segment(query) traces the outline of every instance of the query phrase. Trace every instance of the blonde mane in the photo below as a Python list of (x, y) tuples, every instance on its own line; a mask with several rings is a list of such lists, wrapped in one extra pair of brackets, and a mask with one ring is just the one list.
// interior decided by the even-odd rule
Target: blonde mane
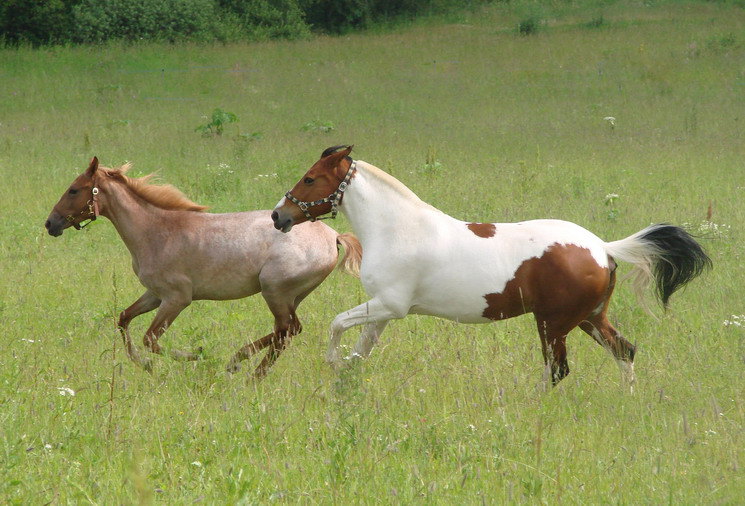
[(357, 160), (357, 168), (361, 167), (371, 176), (395, 191), (403, 197), (418, 204), (436, 209), (429, 204), (421, 200), (413, 191), (400, 181), (385, 171), (367, 162), (361, 160)]
[(131, 167), (132, 163), (127, 163), (115, 169), (101, 167), (100, 169), (109, 177), (124, 184), (128, 188), (136, 195), (151, 204), (162, 209), (171, 210), (205, 211), (208, 207), (197, 204), (189, 199), (179, 190), (170, 184), (160, 185), (154, 184), (150, 182), (156, 175), (152, 174), (137, 178), (133, 178), (126, 175), (126, 173)]

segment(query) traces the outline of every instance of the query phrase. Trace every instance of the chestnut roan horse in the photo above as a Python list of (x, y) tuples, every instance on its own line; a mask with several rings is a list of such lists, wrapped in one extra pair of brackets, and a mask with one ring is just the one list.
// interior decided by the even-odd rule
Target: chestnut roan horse
[[(361, 252), (359, 241), (351, 234), (339, 234), (322, 223), (311, 223), (299, 229), (297, 237), (287, 236), (274, 230), (269, 210), (221, 214), (204, 213), (205, 207), (195, 204), (173, 186), (150, 184), (150, 177), (132, 178), (125, 175), (129, 164), (116, 169), (101, 168), (95, 156), (87, 170), (76, 178), (53, 209), (45, 225), (50, 235), (60, 236), (67, 227), (79, 228), (100, 215), (110, 219), (131, 253), (134, 272), (147, 290), (139, 299), (121, 313), (118, 324), (129, 356), (136, 363), (150, 371), (151, 360), (141, 356), (129, 335), (128, 326), (133, 318), (157, 308), (157, 313), (144, 337), (144, 344), (151, 352), (162, 353), (158, 339), (184, 308), (194, 300), (225, 300), (242, 298), (261, 292), (275, 319), (273, 332), (239, 349), (227, 366), (230, 372), (238, 370), (240, 362), (264, 348), (269, 350), (254, 372), (256, 377), (263, 377), (292, 337), (302, 330), (295, 312), (300, 302), (322, 282), (337, 265), (339, 243), (346, 249), (346, 255), (340, 266), (354, 275), (358, 275)], [(170, 349), (170, 355), (181, 360), (197, 360), (198, 354)]]
[(412, 314), (433, 315), (464, 323), (485, 323), (533, 312), (536, 321), (546, 367), (545, 378), (556, 384), (569, 373), (565, 342), (568, 332), (578, 326), (613, 355), (626, 381), (633, 385), (635, 347), (609, 323), (606, 314), (615, 283), (617, 260), (633, 263), (637, 293), (654, 278), (658, 295), (664, 307), (674, 292), (702, 272), (711, 262), (699, 244), (684, 229), (666, 224), (654, 224), (622, 240), (606, 242), (574, 223), (556, 220), (535, 220), (516, 223), (479, 223), (458, 221), (424, 202), (394, 177), (366, 162), (350, 159), (351, 146), (339, 146), (325, 150), (321, 157), (276, 206), (272, 215), (276, 229), (288, 232), (296, 225), (338, 209), (347, 216), (365, 251), (359, 276), (371, 300), (338, 315), (332, 323), (327, 360), (337, 366), (340, 362), (338, 350), (341, 334), (351, 326), (365, 325), (351, 356), (367, 357), (389, 320)]

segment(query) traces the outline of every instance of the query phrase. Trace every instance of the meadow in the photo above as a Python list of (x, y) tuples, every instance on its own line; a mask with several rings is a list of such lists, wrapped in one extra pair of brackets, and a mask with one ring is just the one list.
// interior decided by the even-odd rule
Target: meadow
[[(284, 42), (219, 45), (143, 45), (0, 50), (0, 280), (0, 499), (11, 504), (359, 503), (494, 504), (509, 503), (736, 504), (745, 498), (745, 302), (742, 243), (745, 239), (745, 9), (723, 4), (622, 2), (554, 17), (529, 37), (516, 33), (519, 13), (501, 6), (378, 32)], [(531, 315), (480, 327), (412, 315), (389, 325), (369, 360), (339, 375), (323, 361), (331, 319), (366, 298), (358, 280), (336, 271), (297, 311), (304, 328), (262, 383), (224, 368), (236, 348), (269, 332), (273, 321), (260, 296), (238, 301), (193, 303), (160, 340), (164, 346), (204, 349), (203, 361), (183, 363), (156, 356), (152, 376), (128, 361), (115, 327), (118, 314), (141, 294), (126, 248), (107, 219), (53, 239), (42, 227), (53, 205), (95, 154), (106, 167), (132, 161), (134, 176), (154, 172), (215, 212), (272, 208), (328, 145), (354, 143), (354, 156), (387, 170), (431, 204), (465, 221), (504, 221), (553, 217), (576, 222), (608, 241), (623, 238), (656, 221), (683, 225), (700, 238), (715, 267), (673, 297), (668, 312), (651, 304), (654, 317), (645, 312), (626, 282), (617, 287), (609, 312), (611, 320), (637, 348), (635, 392), (630, 395), (611, 356), (577, 329), (567, 338), (571, 374), (555, 388), (543, 391), (541, 350)], [(199, 133), (216, 107), (237, 115), (220, 136)], [(138, 343), (152, 316), (144, 314), (130, 327)], [(342, 216), (330, 224), (341, 232), (350, 230)], [(344, 336), (348, 347), (357, 336), (354, 330)]]

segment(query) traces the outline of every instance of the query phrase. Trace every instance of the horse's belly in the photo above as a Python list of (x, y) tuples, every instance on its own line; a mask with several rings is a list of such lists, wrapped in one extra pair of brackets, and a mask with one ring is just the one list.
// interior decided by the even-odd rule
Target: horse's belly
[(239, 299), (261, 292), (261, 286), (257, 275), (247, 278), (236, 276), (231, 277), (212, 279), (202, 283), (198, 281), (194, 283), (192, 296), (193, 300), (226, 300)]
[(417, 304), (410, 308), (409, 313), (422, 315), (435, 316), (451, 320), (460, 323), (486, 323), (494, 321), (483, 316), (483, 308), (477, 311), (469, 310), (452, 310), (455, 308), (439, 307), (434, 307)]

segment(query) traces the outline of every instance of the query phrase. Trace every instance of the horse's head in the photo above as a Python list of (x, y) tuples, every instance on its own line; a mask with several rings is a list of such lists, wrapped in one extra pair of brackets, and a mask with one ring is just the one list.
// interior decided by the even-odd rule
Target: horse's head
[(56, 237), (62, 234), (64, 229), (72, 226), (77, 229), (81, 228), (81, 222), (88, 220), (94, 220), (98, 214), (98, 203), (96, 197), (98, 190), (95, 184), (99, 161), (95, 156), (91, 161), (89, 167), (73, 181), (52, 210), (45, 224), (49, 234)]
[(340, 204), (345, 190), (354, 173), (354, 162), (349, 156), (353, 146), (336, 146), (327, 149), (322, 153), (321, 157), (304, 175), (296, 184), (279, 202), (272, 213), (275, 228), (284, 232), (289, 232), (294, 225), (308, 220), (313, 221), (328, 213), (332, 213), (331, 218), (335, 217), (337, 210), (337, 205)]

